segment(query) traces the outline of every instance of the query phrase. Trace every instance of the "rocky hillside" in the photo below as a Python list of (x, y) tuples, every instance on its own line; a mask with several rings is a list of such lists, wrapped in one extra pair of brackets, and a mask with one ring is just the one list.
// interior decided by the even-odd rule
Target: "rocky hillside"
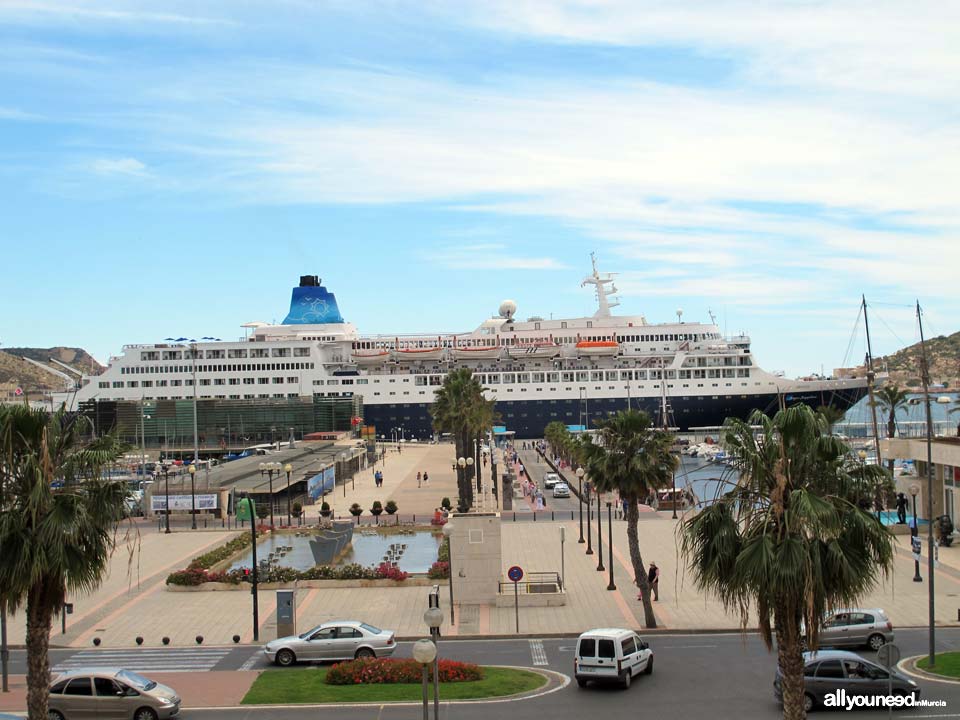
[(70, 374), (50, 360), (55, 359), (85, 374), (97, 374), (105, 369), (82, 348), (55, 347), (53, 348), (7, 348), (0, 352), (0, 397), (12, 397), (18, 387), (31, 396), (52, 391), (63, 391), (66, 382), (64, 378), (25, 360), (26, 357)]
[[(927, 351), (930, 362), (931, 382), (943, 384), (950, 388), (957, 388), (960, 384), (960, 332), (947, 336), (940, 336), (926, 340)], [(876, 367), (887, 370), (894, 381), (909, 386), (920, 386), (921, 351), (920, 344), (917, 343), (888, 356), (877, 359)]]

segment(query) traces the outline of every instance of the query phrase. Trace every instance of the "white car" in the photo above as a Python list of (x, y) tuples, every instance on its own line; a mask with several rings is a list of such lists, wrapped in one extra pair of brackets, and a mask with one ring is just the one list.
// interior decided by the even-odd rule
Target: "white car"
[(584, 688), (590, 680), (599, 681), (618, 682), (625, 688), (629, 687), (634, 676), (641, 673), (652, 674), (654, 663), (653, 652), (647, 643), (631, 630), (619, 628), (600, 628), (585, 632), (578, 637), (574, 662), (574, 674), (579, 687)]
[(566, 483), (562, 482), (557, 482), (553, 487), (553, 498), (570, 498), (570, 491), (569, 487)]
[(562, 482), (558, 474), (553, 472), (549, 472), (544, 475), (543, 481), (545, 488), (549, 489), (553, 487), (558, 483)]

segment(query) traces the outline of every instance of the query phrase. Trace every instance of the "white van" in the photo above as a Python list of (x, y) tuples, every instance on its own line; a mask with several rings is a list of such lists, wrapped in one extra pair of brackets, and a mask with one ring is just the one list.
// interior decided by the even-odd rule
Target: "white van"
[(646, 643), (633, 631), (619, 628), (600, 628), (587, 631), (578, 637), (574, 662), (574, 674), (579, 687), (585, 687), (590, 680), (601, 681), (617, 681), (625, 688), (629, 687), (634, 676), (640, 673), (651, 674), (654, 666), (653, 652)]

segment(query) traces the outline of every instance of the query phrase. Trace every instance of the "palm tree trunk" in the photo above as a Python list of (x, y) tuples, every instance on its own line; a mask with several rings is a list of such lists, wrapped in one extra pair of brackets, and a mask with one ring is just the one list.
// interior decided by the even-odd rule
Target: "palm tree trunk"
[[(894, 437), (896, 428), (895, 415), (895, 411), (889, 416), (888, 423), (888, 439), (892, 439)], [(894, 459), (890, 458), (887, 462), (887, 466), (891, 477), (894, 477)], [(879, 457), (878, 462), (879, 464)]]
[(628, 497), (627, 524), (628, 545), (636, 583), (640, 591), (644, 612), (645, 628), (650, 629), (656, 628), (657, 624), (653, 609), (651, 597), (651, 591), (645, 567), (640, 551), (638, 533), (639, 512), (638, 507), (638, 498), (634, 496)]
[(804, 709), (804, 672), (802, 652), (800, 641), (800, 614), (797, 608), (783, 604), (776, 607), (774, 613), (775, 631), (777, 646), (778, 661), (781, 673), (783, 704), (783, 716), (785, 720), (803, 720), (806, 716)]
[(33, 585), (28, 595), (27, 604), (27, 633), (26, 637), (27, 655), (27, 707), (29, 720), (48, 720), (48, 699), (50, 678), (49, 659), (49, 639), (52, 625), (53, 607), (52, 600), (41, 581)]

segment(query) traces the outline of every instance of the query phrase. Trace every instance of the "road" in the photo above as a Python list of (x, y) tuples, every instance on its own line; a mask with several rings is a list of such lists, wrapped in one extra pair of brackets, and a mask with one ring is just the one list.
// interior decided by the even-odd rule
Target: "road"
[[(521, 720), (594, 716), (629, 717), (641, 711), (652, 717), (696, 717), (712, 716), (770, 720), (781, 716), (771, 694), (776, 655), (767, 652), (756, 635), (718, 634), (650, 635), (657, 666), (653, 676), (641, 676), (628, 691), (613, 687), (578, 688), (575, 683), (535, 699), (507, 702), (457, 704), (453, 713), (446, 705), (446, 716), (466, 720), (489, 720), (491, 713)], [(479, 663), (544, 668), (568, 675), (572, 672), (574, 638), (536, 640), (442, 641), (440, 645), (442, 656)], [(212, 670), (261, 669), (267, 666), (258, 650), (247, 646), (222, 648), (125, 649), (123, 665), (147, 673), (179, 664), (181, 670), (198, 670), (201, 664)], [(422, 717), (419, 706), (339, 707), (335, 708), (207, 709), (184, 710), (181, 717), (208, 720), (266, 717), (287, 720), (323, 717), (356, 720), (411, 720)], [(960, 685), (919, 680), (924, 698), (945, 700), (948, 706), (897, 711), (896, 718), (960, 718)], [(117, 651), (85, 650), (52, 651), (53, 664), (114, 664)], [(898, 630), (896, 642), (905, 657), (925, 653), (927, 637), (924, 629)], [(960, 650), (960, 629), (939, 629), (937, 639), (938, 650)], [(858, 711), (857, 718), (886, 718), (886, 712)], [(23, 669), (23, 652), (14, 652), (14, 673)], [(400, 643), (397, 656), (410, 656), (411, 643)], [(286, 672), (304, 672), (301, 667)]]

